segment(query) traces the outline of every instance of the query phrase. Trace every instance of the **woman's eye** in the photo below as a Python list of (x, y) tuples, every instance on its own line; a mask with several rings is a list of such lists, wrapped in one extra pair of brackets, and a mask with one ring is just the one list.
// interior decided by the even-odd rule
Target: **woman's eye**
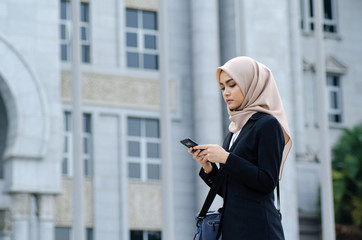
[(224, 91), (225, 89), (225, 87), (220, 88), (221, 91)]
[(235, 82), (234, 84), (233, 84), (228, 85), (232, 88), (236, 86)]

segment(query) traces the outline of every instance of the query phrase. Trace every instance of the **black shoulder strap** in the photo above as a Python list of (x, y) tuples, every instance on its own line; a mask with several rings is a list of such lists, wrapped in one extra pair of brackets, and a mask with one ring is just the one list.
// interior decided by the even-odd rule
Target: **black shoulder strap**
[(223, 169), (221, 168), (220, 168), (215, 178), (215, 180), (211, 187), (207, 196), (200, 212), (198, 216), (198, 218), (204, 218), (206, 215), (217, 193), (220, 188), (223, 181), (224, 177), (225, 174)]
[(277, 192), (277, 210), (279, 213), (281, 219), (282, 217), (282, 216), (280, 208), (280, 193), (279, 184), (279, 180), (278, 180), (276, 188)]

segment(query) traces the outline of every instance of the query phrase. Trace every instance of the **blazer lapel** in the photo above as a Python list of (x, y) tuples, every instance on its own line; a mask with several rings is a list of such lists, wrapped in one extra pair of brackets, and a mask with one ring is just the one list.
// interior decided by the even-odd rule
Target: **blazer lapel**
[(222, 147), (227, 151), (228, 151), (230, 141), (231, 141), (232, 134), (230, 131), (225, 138), (224, 142)]
[[(241, 138), (244, 133), (254, 125), (254, 121), (250, 121), (250, 120), (246, 123), (248, 124), (245, 124), (235, 141), (231, 147), (229, 151), (230, 152), (232, 152), (237, 144), (237, 143)], [(231, 140), (227, 141), (230, 142), (230, 141)]]

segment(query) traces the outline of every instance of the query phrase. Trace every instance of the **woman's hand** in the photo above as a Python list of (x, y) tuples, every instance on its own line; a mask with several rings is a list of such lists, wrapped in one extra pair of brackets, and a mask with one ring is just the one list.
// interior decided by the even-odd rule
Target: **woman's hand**
[(211, 172), (213, 167), (212, 166), (210, 162), (209, 162), (205, 156), (201, 156), (199, 155), (202, 150), (197, 150), (191, 147), (191, 148), (188, 149), (188, 152), (193, 155), (193, 159), (194, 159), (198, 162), (199, 162), (202, 167), (206, 173), (207, 173)]
[(196, 154), (197, 152), (197, 159), (193, 158), (201, 163), (209, 162), (220, 163), (221, 163), (225, 164), (227, 159), (229, 155), (229, 152), (225, 151), (222, 147), (216, 144), (212, 144), (208, 145), (199, 145), (192, 148), (198, 150), (194, 153)]

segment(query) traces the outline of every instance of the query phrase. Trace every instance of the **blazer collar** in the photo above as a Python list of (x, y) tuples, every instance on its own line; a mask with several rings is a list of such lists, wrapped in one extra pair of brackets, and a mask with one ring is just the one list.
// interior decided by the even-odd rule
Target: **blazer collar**
[[(235, 141), (229, 151), (229, 147), (230, 141), (231, 140), (233, 133), (229, 132), (225, 139), (223, 146), (223, 148), (227, 151), (232, 152), (237, 144), (237, 143), (243, 134), (244, 133), (254, 125), (255, 121), (261, 118), (266, 115), (266, 113), (258, 112), (254, 114), (253, 114), (244, 126), (241, 131), (239, 135)], [(250, 121), (251, 120), (253, 121)]]

